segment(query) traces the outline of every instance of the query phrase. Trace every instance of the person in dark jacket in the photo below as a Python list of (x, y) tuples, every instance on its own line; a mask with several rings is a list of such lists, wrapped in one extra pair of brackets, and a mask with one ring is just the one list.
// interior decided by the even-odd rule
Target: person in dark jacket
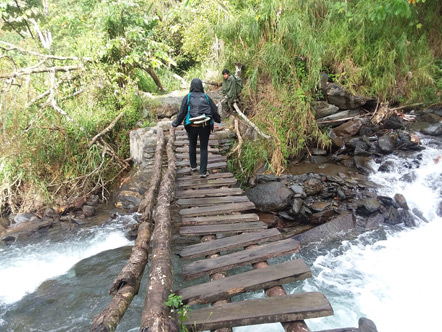
[[(196, 150), (198, 135), (200, 142), (200, 177), (204, 178), (207, 177), (208, 147), (208, 143), (210, 134), (213, 130), (214, 122), (221, 123), (221, 118), (218, 112), (217, 107), (213, 100), (205, 94), (201, 79), (195, 78), (191, 82), (190, 93), (183, 98), (177, 117), (172, 123), (172, 127), (177, 127), (185, 120), (184, 124), (189, 140), (189, 155), (191, 170), (197, 171)], [(205, 107), (207, 109), (205, 113), (210, 112), (211, 120), (203, 123), (191, 122), (190, 119), (192, 118), (190, 113), (196, 112), (198, 108), (200, 109)]]
[(233, 105), (236, 101), (237, 103), (238, 96), (238, 92), (235, 77), (231, 75), (228, 69), (224, 69), (222, 72), (223, 77), (222, 90), (223, 95), (227, 98), (227, 99), (226, 103), (228, 112), (232, 112), (234, 109)]

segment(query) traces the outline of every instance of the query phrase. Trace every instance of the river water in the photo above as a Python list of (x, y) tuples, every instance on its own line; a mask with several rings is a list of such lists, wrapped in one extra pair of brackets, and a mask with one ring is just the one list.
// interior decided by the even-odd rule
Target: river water
[[(418, 153), (387, 156), (384, 160), (391, 160), (395, 169), (389, 173), (374, 173), (370, 179), (379, 185), (379, 194), (392, 196), (396, 193), (403, 193), (411, 209), (418, 208), (429, 222), (419, 222), (415, 228), (406, 228), (402, 226), (386, 226), (370, 232), (355, 232), (303, 247), (300, 252), (284, 259), (302, 258), (312, 268), (313, 278), (285, 286), (287, 293), (313, 291), (320, 291), (327, 296), (335, 312), (331, 317), (308, 320), (308, 325), (312, 331), (346, 327), (357, 327), (359, 317), (372, 318), (380, 332), (437, 331), (439, 308), (437, 304), (442, 295), (442, 264), (437, 255), (437, 244), (442, 234), (442, 219), (435, 214), (441, 201), (442, 163), (434, 162), (442, 152), (439, 146), (430, 139), (422, 138), (427, 149)], [(68, 241), (18, 245), (0, 248), (0, 331), (16, 332), (25, 331), (88, 331), (93, 317), (108, 304), (110, 297), (107, 292), (113, 280), (125, 263), (130, 253), (131, 242), (124, 237), (124, 226), (136, 221), (130, 216), (123, 216), (99, 226), (83, 231)], [(143, 296), (137, 296), (116, 331), (138, 331)], [(283, 331), (279, 323), (259, 326), (235, 328), (235, 332), (275, 332)], [(415, 180), (410, 184), (399, 179), (411, 171), (415, 171)], [(373, 168), (377, 169), (380, 165), (373, 163)], [(259, 293), (253, 296), (263, 296)]]

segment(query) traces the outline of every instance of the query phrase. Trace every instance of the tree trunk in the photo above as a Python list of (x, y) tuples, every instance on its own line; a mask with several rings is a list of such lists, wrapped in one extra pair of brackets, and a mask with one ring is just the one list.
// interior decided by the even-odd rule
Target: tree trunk
[(158, 77), (152, 67), (148, 66), (150, 67), (144, 68), (147, 72), (152, 78), (160, 91), (164, 91), (164, 89), (159, 78)]
[[(133, 298), (138, 292), (143, 273), (148, 260), (149, 243), (151, 236), (152, 226), (151, 213), (153, 208), (153, 204), (146, 204), (143, 210), (142, 223), (139, 225), (137, 238), (128, 262), (117, 277), (111, 286), (110, 293), (114, 296), (107, 308), (95, 317), (91, 329), (92, 332), (110, 332), (115, 330), (119, 322), (129, 306)], [(143, 201), (149, 200), (149, 202), (154, 201), (153, 195), (157, 192), (161, 176), (161, 169), (163, 150), (165, 141), (162, 129), (158, 128), (157, 135), (157, 143), (154, 166), (154, 176), (155, 180), (152, 180)]]
[(165, 331), (174, 332), (179, 332), (176, 321), (169, 309), (165, 304), (169, 296), (173, 291), (173, 276), (172, 265), (171, 242), (171, 223), (169, 206), (173, 196), (176, 172), (176, 165), (175, 156), (173, 150), (175, 135), (174, 129), (171, 129), (169, 141), (167, 145), (168, 167), (167, 172), (161, 183), (161, 188), (158, 197), (157, 209), (154, 217), (155, 223), (155, 228), (153, 233), (152, 246), (151, 264), (140, 328), (140, 332), (161, 332)]

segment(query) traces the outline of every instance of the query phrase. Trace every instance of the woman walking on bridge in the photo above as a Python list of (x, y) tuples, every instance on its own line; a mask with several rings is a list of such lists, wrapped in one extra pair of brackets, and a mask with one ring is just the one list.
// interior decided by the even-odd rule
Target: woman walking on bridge
[(172, 123), (172, 127), (177, 127), (185, 120), (184, 125), (188, 136), (189, 144), (189, 152), (190, 166), (192, 171), (197, 171), (196, 149), (198, 136), (200, 141), (200, 177), (204, 178), (207, 177), (208, 147), (208, 143), (210, 134), (213, 130), (214, 122), (221, 123), (221, 118), (214, 102), (204, 91), (202, 80), (195, 78), (191, 81), (190, 92), (183, 99), (177, 117)]

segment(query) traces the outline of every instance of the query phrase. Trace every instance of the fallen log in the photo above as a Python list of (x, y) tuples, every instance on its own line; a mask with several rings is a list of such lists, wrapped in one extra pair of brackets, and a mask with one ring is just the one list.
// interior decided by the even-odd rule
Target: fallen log
[(175, 332), (179, 332), (176, 321), (169, 309), (165, 304), (169, 296), (173, 291), (173, 279), (171, 245), (171, 221), (169, 207), (173, 195), (176, 173), (176, 162), (173, 150), (173, 146), (175, 138), (175, 132), (172, 128), (167, 146), (168, 167), (167, 172), (161, 182), (161, 188), (158, 197), (158, 201), (154, 217), (155, 225), (152, 241), (152, 248), (151, 263), (145, 299), (141, 321), (140, 332), (160, 332), (164, 331)]
[[(91, 328), (91, 332), (109, 332), (114, 331), (130, 304), (134, 296), (138, 294), (140, 284), (145, 267), (148, 261), (149, 242), (151, 237), (152, 226), (151, 215), (154, 204), (144, 204), (142, 211), (141, 223), (138, 229), (137, 238), (128, 262), (114, 281), (110, 289), (110, 294), (114, 296), (107, 308), (95, 317)], [(164, 144), (165, 141), (163, 131), (159, 128), (157, 134), (157, 144), (155, 158), (153, 179), (145, 196), (143, 202), (147, 200), (153, 201), (153, 195), (158, 191), (161, 175), (161, 166)]]
[(264, 138), (269, 139), (272, 137), (270, 136), (265, 134), (254, 124), (242, 113), (236, 103), (233, 104), (233, 105), (238, 115), (250, 126), (261, 136)]

